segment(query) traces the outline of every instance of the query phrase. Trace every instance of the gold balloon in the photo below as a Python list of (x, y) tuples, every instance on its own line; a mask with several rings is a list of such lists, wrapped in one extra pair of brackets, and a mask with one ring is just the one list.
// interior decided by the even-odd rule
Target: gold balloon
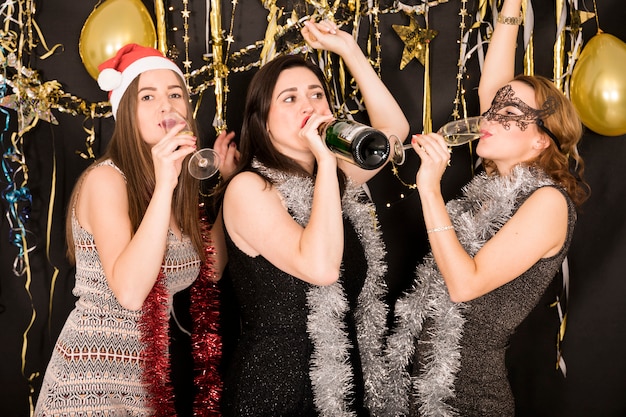
[(600, 32), (591, 38), (583, 49), (572, 72), (570, 88), (570, 97), (584, 124), (593, 131), (606, 136), (617, 136), (626, 134), (626, 71), (626, 43), (612, 35)]
[(99, 73), (98, 67), (101, 63), (110, 58), (123, 46), (130, 43), (136, 43), (143, 46), (156, 47), (156, 31), (150, 13), (140, 0), (108, 0), (96, 7), (88, 17), (81, 31), (79, 42), (79, 51), (83, 64), (91, 76), (96, 80)]

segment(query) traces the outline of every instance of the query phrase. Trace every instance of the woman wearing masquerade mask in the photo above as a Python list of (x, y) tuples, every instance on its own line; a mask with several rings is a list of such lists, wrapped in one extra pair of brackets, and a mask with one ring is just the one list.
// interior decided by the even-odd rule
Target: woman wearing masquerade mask
[(521, 16), (521, 0), (505, 0), (488, 49), (479, 87), (480, 102), (485, 118), (476, 152), (484, 161), (485, 172), (475, 177), (464, 189), (463, 196), (445, 204), (440, 191), (440, 180), (450, 158), (446, 143), (439, 134), (417, 135), (412, 138), (412, 146), (422, 160), (416, 178), (431, 250), (417, 270), (414, 288), (399, 301), (396, 307), (397, 326), (388, 343), (392, 376), (399, 399), (392, 402), (393, 415), (449, 416), (514, 416), (515, 408), (505, 365), (505, 352), (510, 336), (534, 307), (557, 272), (568, 251), (576, 218), (575, 207), (585, 200), (588, 190), (580, 178), (583, 165), (575, 147), (582, 136), (582, 125), (571, 103), (550, 81), (542, 77), (519, 76), (514, 79), (515, 47)]

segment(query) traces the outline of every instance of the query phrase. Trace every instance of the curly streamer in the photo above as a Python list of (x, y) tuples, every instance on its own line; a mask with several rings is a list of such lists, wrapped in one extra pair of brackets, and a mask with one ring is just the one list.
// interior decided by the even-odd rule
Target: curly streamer
[[(9, 227), (9, 242), (19, 250), (13, 264), (13, 273), (18, 276), (23, 275), (26, 263), (24, 258), (27, 252), (33, 250), (34, 246), (27, 250), (26, 239), (27, 232), (26, 225), (30, 217), (32, 200), (32, 195), (26, 184), (27, 177), (25, 167), (25, 160), (22, 153), (18, 150), (17, 135), (13, 134), (9, 146), (5, 144), (6, 134), (9, 130), (11, 115), (6, 109), (0, 106), (0, 112), (4, 119), (4, 123), (0, 132), (0, 143), (2, 147), (2, 158), (1, 163), (2, 173), (7, 186), (3, 189), (1, 194), (8, 207), (5, 213)], [(18, 186), (16, 178), (20, 172), (24, 173), (24, 182)], [(0, 89), (0, 97), (4, 96), (7, 85), (3, 83)], [(19, 165), (14, 168), (15, 163)]]

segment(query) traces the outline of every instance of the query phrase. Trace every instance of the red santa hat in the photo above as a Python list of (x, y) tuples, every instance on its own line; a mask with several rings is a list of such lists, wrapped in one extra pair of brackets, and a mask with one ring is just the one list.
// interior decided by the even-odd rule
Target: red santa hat
[(109, 100), (111, 104), (113, 116), (116, 117), (117, 110), (121, 99), (124, 93), (132, 81), (142, 73), (148, 70), (161, 69), (169, 69), (175, 71), (184, 80), (184, 76), (178, 65), (169, 59), (163, 56), (161, 52), (156, 49), (135, 44), (128, 44), (119, 49), (115, 56), (100, 64), (98, 68), (100, 72), (97, 80), (101, 89), (109, 92)]

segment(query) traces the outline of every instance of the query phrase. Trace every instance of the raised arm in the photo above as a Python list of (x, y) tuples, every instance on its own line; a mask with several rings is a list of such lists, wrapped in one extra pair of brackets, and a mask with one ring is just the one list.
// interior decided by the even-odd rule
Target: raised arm
[(492, 100), (498, 90), (513, 79), (515, 75), (515, 52), (519, 26), (515, 20), (520, 17), (522, 0), (505, 0), (503, 5), (499, 13), (499, 17), (494, 29), (488, 48), (478, 88), (481, 114), (489, 109)]
[[(387, 137), (396, 136), (400, 141), (404, 141), (409, 132), (409, 124), (402, 110), (394, 98), (370, 64), (351, 34), (337, 29), (333, 22), (327, 21), (316, 23), (310, 21), (305, 23), (302, 33), (308, 44), (317, 49), (323, 49), (338, 54), (344, 61), (350, 73), (354, 78), (362, 95), (369, 118), (371, 126), (383, 132)], [(364, 183), (374, 176), (378, 170), (364, 170), (340, 160), (341, 167), (356, 183)]]

